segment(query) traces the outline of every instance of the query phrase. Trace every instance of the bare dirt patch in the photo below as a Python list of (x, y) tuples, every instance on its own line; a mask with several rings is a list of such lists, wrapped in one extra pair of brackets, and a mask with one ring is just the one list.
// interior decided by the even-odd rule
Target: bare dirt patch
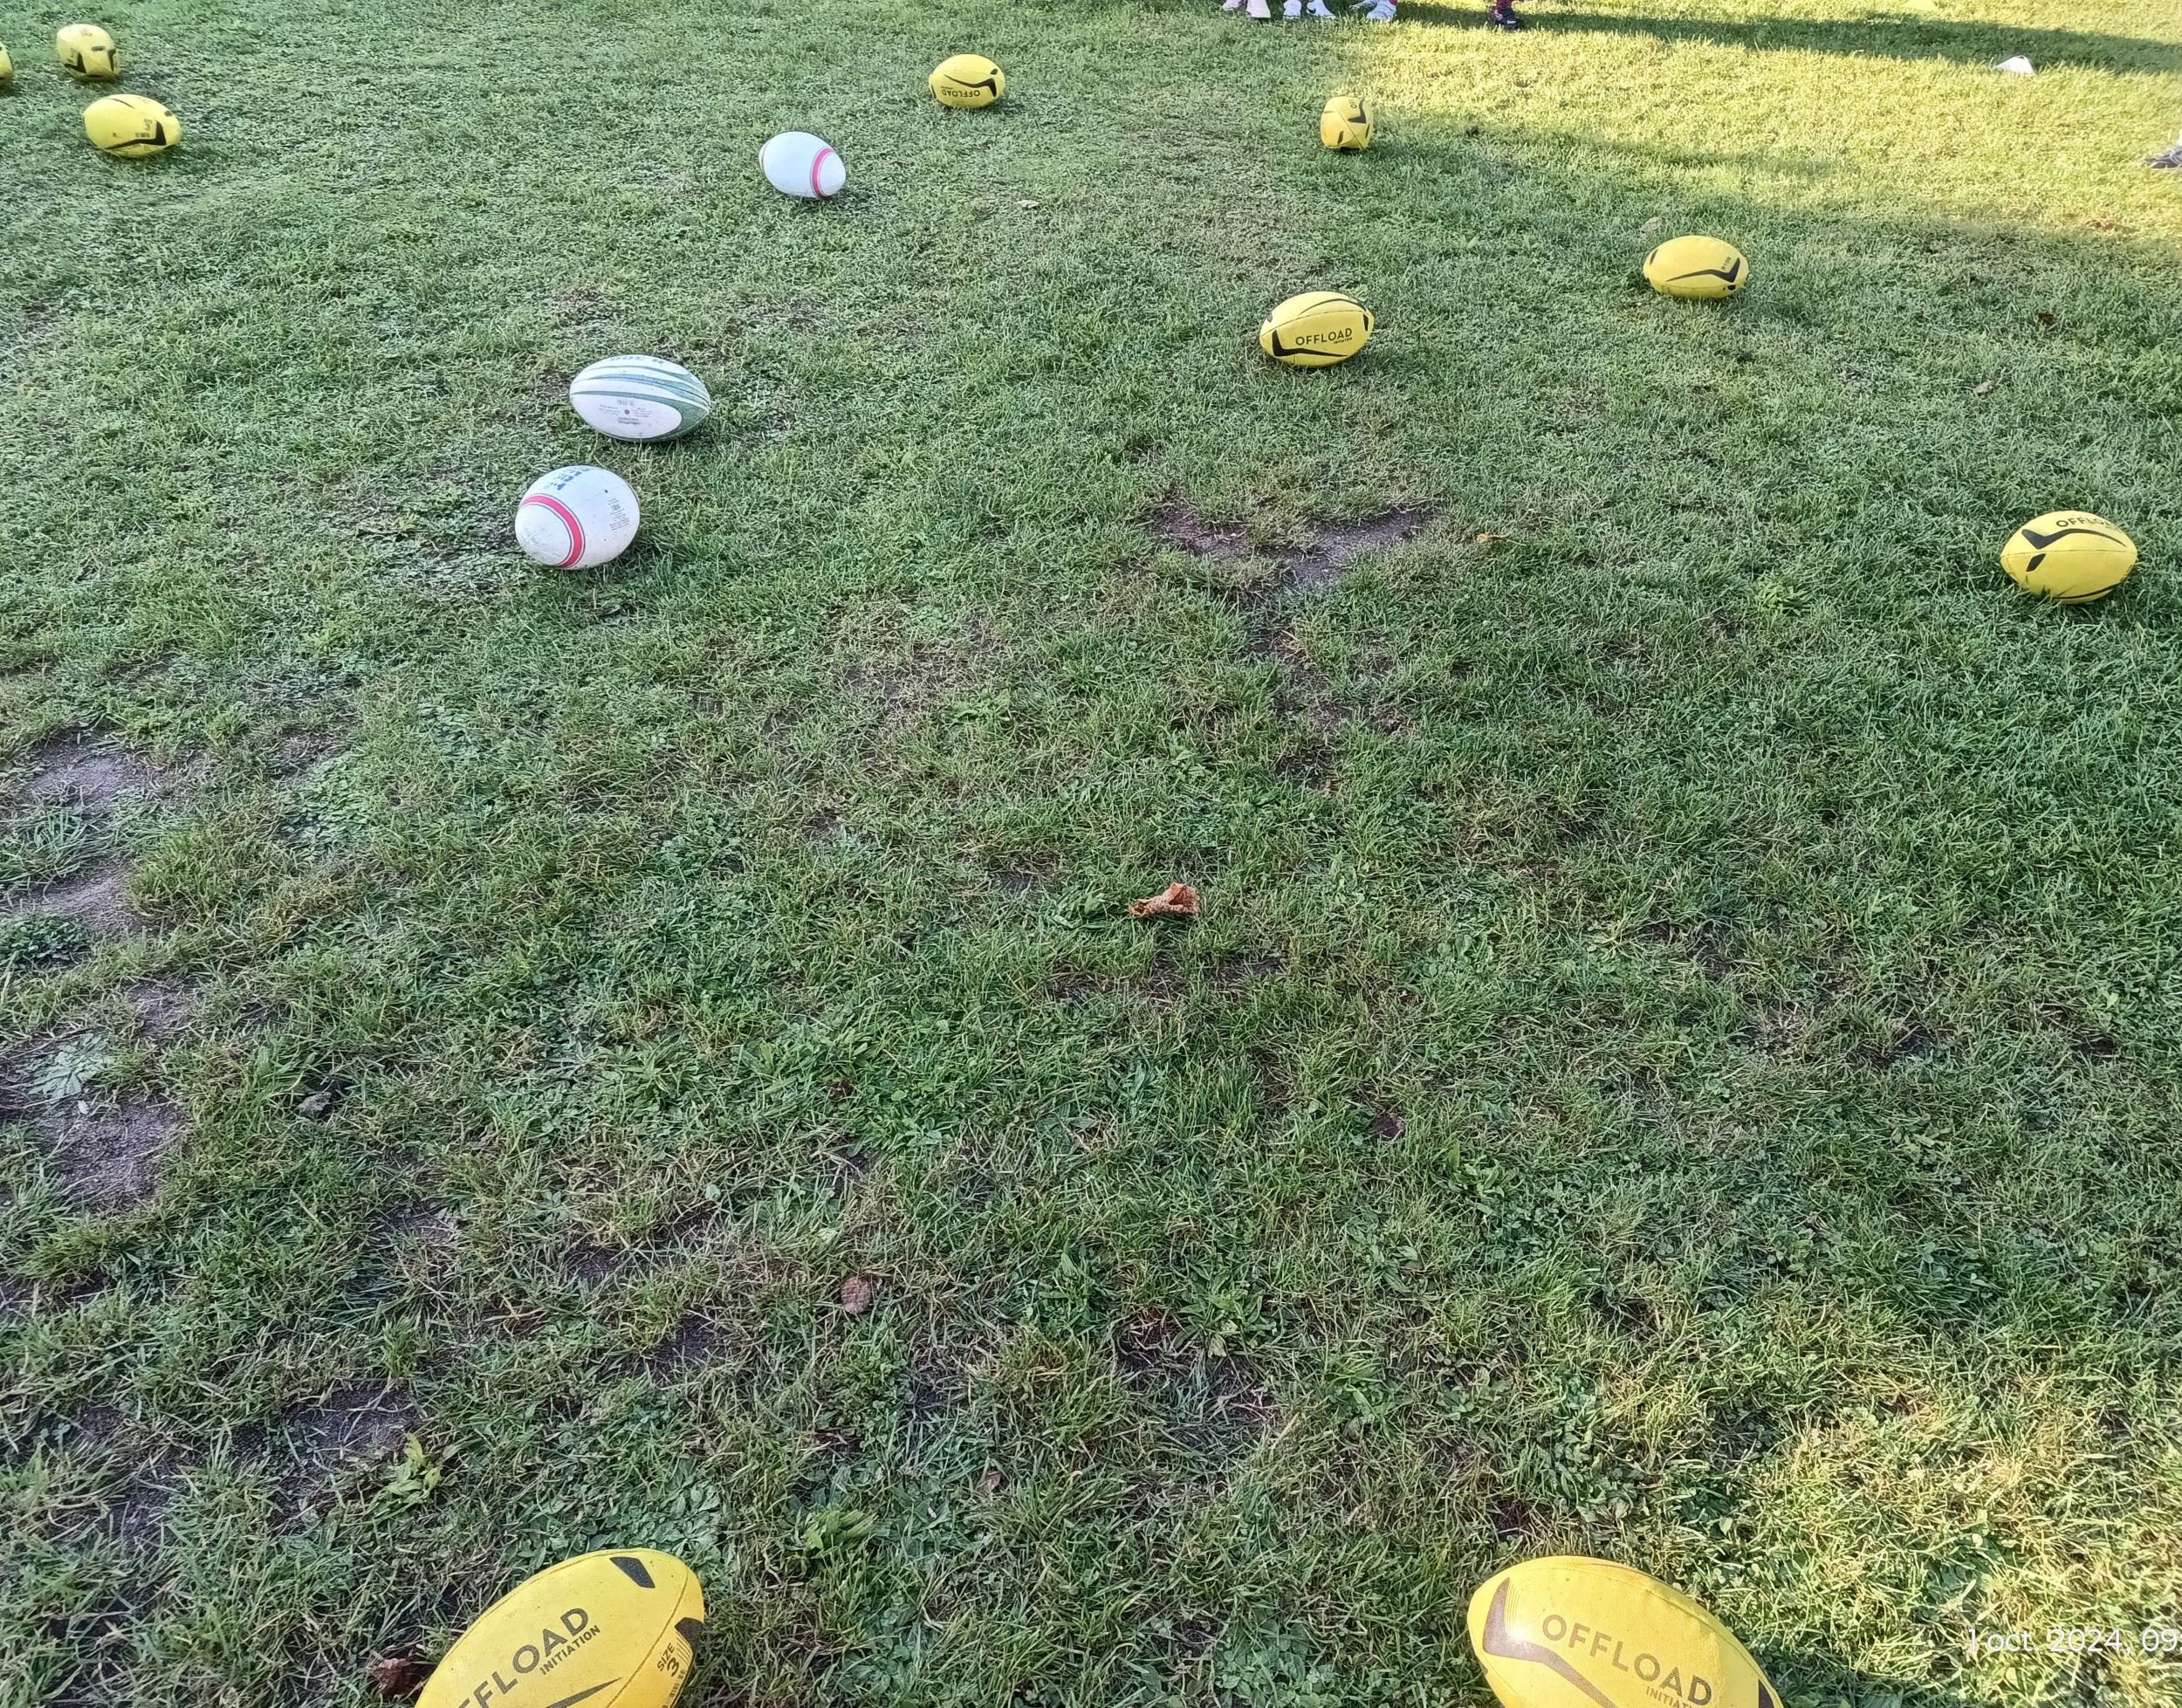
[(118, 1540), (127, 1549), (141, 1549), (154, 1541), (164, 1524), (166, 1516), (180, 1491), (179, 1480), (182, 1469), (161, 1458), (156, 1458), (135, 1470), (123, 1485), (109, 1512), (109, 1521)]
[(1222, 562), (1237, 562), (1254, 555), (1256, 549), (1247, 532), (1235, 525), (1210, 523), (1200, 518), (1190, 505), (1177, 497), (1170, 497), (1152, 513), (1151, 529), (1163, 542), (1199, 557)]
[(635, 1252), (627, 1246), (610, 1247), (593, 1242), (580, 1242), (570, 1247), (563, 1258), (562, 1266), (587, 1287), (598, 1287), (625, 1272), (635, 1259)]
[(50, 739), (31, 749), (24, 758), (30, 775), (22, 792), (31, 800), (41, 803), (72, 803), (86, 811), (101, 811), (124, 795), (148, 792), (155, 780), (151, 772), (132, 755), (89, 732), (76, 730)]
[(654, 1374), (667, 1375), (692, 1368), (711, 1362), (721, 1348), (724, 1336), (719, 1324), (693, 1313), (681, 1319), (664, 1341), (645, 1355), (644, 1366)]
[(421, 1413), (408, 1393), (395, 1385), (352, 1384), (333, 1389), (323, 1401), (292, 1416), (287, 1434), (298, 1459), (307, 1466), (325, 1469), (349, 1460), (377, 1461), (391, 1458), (419, 1425)]
[(185, 1128), (184, 1118), (171, 1104), (134, 1092), (111, 1102), (85, 1101), (32, 1116), (32, 1126), (48, 1143), (54, 1165), (76, 1196), (100, 1209), (123, 1209), (149, 1198), (158, 1189), (163, 1162)]
[(1164, 543), (1215, 564), (1234, 564), (1263, 555), (1273, 563), (1273, 575), (1249, 586), (1246, 596), (1251, 602), (1319, 593), (1334, 585), (1353, 563), (1366, 554), (1403, 544), (1421, 533), (1433, 518), (1430, 512), (1413, 507), (1399, 507), (1367, 520), (1322, 526), (1300, 545), (1284, 551), (1260, 552), (1249, 534), (1239, 525), (1206, 521), (1182, 499), (1170, 497), (1156, 509), (1150, 519), (1151, 531)]
[[(1356, 561), (1370, 553), (1399, 545), (1420, 535), (1435, 520), (1431, 511), (1404, 505), (1361, 521), (1323, 525), (1300, 545), (1268, 554), (1272, 571), (1245, 585), (1222, 586), (1222, 596), (1249, 613), (1247, 648), (1277, 665), (1287, 710), (1321, 734), (1361, 719), (1390, 737), (1411, 733), (1410, 720), (1392, 712), (1369, 713), (1340, 699), (1299, 638), (1294, 623), (1277, 617), (1266, 607), (1321, 594), (1334, 586)], [(1160, 539), (1217, 566), (1230, 566), (1259, 554), (1240, 528), (1206, 522), (1178, 498), (1170, 498), (1155, 511), (1149, 525)], [(1325, 779), (1313, 764), (1305, 778), (1288, 777), (1300, 786), (1322, 788)]]
[(1278, 591), (1308, 594), (1331, 586), (1359, 558), (1369, 552), (1390, 548), (1415, 538), (1432, 519), (1428, 512), (1403, 506), (1367, 521), (1322, 528), (1314, 545), (1285, 559), (1284, 582)]
[(181, 980), (156, 980), (130, 987), (120, 992), (134, 1014), (139, 1034), (150, 1042), (165, 1042), (180, 1032), (194, 1010), (193, 987)]
[(126, 899), (128, 867), (119, 856), (109, 855), (96, 860), (69, 876), (0, 902), (0, 917), (18, 918), (38, 916), (72, 920), (93, 935), (128, 929), (141, 919)]

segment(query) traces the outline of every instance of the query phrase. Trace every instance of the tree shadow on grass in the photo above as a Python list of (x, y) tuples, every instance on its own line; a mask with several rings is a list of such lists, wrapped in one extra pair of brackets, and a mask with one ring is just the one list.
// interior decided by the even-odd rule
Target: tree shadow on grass
[[(1977, 1708), (1989, 1698), (1969, 1698), (1954, 1691), (1863, 1671), (1829, 1655), (1790, 1650), (1788, 1654), (1759, 1654), (1759, 1663), (1788, 1700), (1800, 1708)], [(2088, 1693), (2060, 1698), (2060, 1702), (2096, 1702)]]
[[(1615, 33), (1674, 42), (1907, 59), (1945, 59), (1989, 66), (2011, 55), (2025, 54), (2037, 65), (2079, 65), (2125, 72), (2163, 74), (2172, 66), (2175, 47), (2150, 38), (2041, 27), (1945, 20), (1907, 14), (1839, 19), (1678, 16), (1583, 10), (1546, 3), (1525, 10), (1526, 21), (1540, 31)], [(1413, 0), (1402, 10), (1406, 21), (1456, 25), (1482, 24), (1485, 6), (1449, 3), (1447, 0)]]

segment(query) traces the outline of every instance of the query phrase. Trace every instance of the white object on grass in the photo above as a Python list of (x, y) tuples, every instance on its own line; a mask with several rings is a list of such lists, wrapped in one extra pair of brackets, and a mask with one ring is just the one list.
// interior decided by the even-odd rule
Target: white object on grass
[(643, 355), (627, 355), (594, 362), (577, 374), (570, 388), (570, 404), (588, 425), (611, 437), (629, 442), (650, 442), (676, 438), (703, 424), (711, 411), (711, 398), (702, 381), (687, 368), (669, 360)]
[(846, 182), (846, 168), (836, 151), (820, 137), (804, 132), (789, 132), (772, 138), (760, 151), (761, 167), (769, 183), (783, 194), (801, 199), (827, 199), (838, 194)]
[(628, 484), (609, 470), (592, 465), (572, 465), (553, 471), (532, 484), (519, 504), (515, 524), (518, 544), (532, 561), (558, 568), (587, 568), (610, 561), (624, 552), (637, 532), (640, 516), (637, 497)]
[(2027, 56), (2014, 55), (1998, 63), (1996, 69), (2004, 73), (2022, 76), (2034, 76), (2035, 67)]

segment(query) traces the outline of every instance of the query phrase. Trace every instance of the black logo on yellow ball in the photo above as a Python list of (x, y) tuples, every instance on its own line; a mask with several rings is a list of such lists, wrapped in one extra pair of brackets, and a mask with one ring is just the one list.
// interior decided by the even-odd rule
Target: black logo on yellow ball
[[(1558, 1613), (1547, 1613), (1537, 1624), (1542, 1644), (1510, 1630), (1506, 1621), (1507, 1584), (1500, 1584), (1488, 1609), (1481, 1643), (1486, 1655), (1543, 1664), (1603, 1708), (1623, 1708), (1618, 1701), (1580, 1672), (1568, 1655), (1603, 1663), (1631, 1677), (1647, 1699), (1678, 1708), (1706, 1708), (1717, 1700), (1713, 1681), (1611, 1633)], [(1779, 1708), (1774, 1699), (1761, 1683), (1755, 1708)]]
[(2025, 565), (2024, 573), (2034, 573), (2042, 564), (2046, 552), (2063, 539), (2078, 536), (2088, 536), (2114, 544), (2123, 544), (2113, 534), (2102, 528), (2083, 525), (2067, 525), (2043, 535), (2027, 526), (2021, 530), (2021, 538), (2034, 549), (2034, 554)]
[[(568, 1609), (559, 1618), (559, 1629), (550, 1625), (542, 1629), (538, 1642), (519, 1644), (503, 1664), (495, 1666), (491, 1679), (476, 1684), (461, 1701), (460, 1708), (484, 1708), (515, 1693), (525, 1678), (534, 1675), (550, 1675), (577, 1649), (591, 1642), (599, 1632), (585, 1609), (579, 1607)], [(567, 1708), (607, 1688), (616, 1679), (545, 1705), (541, 1708)]]
[(1671, 283), (1690, 278), (1717, 278), (1732, 287), (1737, 285), (1741, 277), (1744, 263), (1739, 260), (1724, 268), (1699, 269), (1671, 276)]

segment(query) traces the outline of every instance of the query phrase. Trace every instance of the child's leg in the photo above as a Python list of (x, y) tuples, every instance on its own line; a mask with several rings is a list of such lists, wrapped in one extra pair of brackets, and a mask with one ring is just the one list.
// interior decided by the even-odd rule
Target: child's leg
[(1494, 0), (1486, 19), (1489, 26), (1508, 31), (1520, 30), (1525, 27), (1523, 21), (1517, 14), (1512, 0)]

